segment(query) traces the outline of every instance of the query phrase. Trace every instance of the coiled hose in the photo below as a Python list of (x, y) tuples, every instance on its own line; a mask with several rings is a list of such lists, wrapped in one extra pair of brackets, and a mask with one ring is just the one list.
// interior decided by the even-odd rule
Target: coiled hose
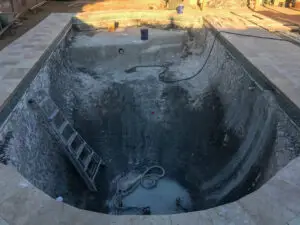
[[(128, 187), (124, 188), (123, 189), (120, 185), (120, 179), (117, 181), (117, 185), (116, 192), (112, 199), (112, 203), (113, 207), (117, 212), (117, 215), (119, 211), (135, 210), (142, 214), (148, 214), (150, 210), (149, 206), (144, 207), (130, 206), (124, 206), (122, 201), (124, 197), (128, 196), (129, 195), (136, 190), (136, 189), (140, 184), (142, 188), (148, 189), (152, 189), (156, 187), (158, 182), (161, 178), (165, 176), (165, 171), (163, 167), (156, 165), (148, 168), (140, 175), (134, 180), (132, 182)], [(162, 172), (160, 173), (155, 173), (150, 171), (154, 169), (158, 169)]]

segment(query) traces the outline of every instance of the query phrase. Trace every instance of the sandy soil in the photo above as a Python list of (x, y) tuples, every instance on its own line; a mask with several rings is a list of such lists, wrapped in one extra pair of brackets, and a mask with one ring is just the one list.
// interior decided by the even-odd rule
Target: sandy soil
[(270, 6), (266, 7), (260, 7), (255, 11), (263, 15), (271, 18), (278, 21), (282, 21), (292, 23), (297, 25), (300, 26), (300, 11), (294, 10), (289, 8), (279, 7), (273, 7)]
[[(82, 0), (75, 1), (50, 1), (41, 7), (36, 10), (36, 12), (26, 12), (23, 16), (19, 18), (18, 23), (8, 30), (5, 34), (0, 37), (0, 50), (22, 35), (37, 24), (51, 13), (54, 12), (72, 12), (72, 13), (104, 10), (108, 10), (135, 9), (140, 10), (153, 9), (151, 10), (159, 9), (163, 9), (165, 6), (165, 0), (102, 0), (98, 1)], [(283, 9), (278, 8), (274, 10), (274, 9), (262, 7), (263, 8), (258, 9), (257, 12), (277, 20), (293, 22), (296, 24), (300, 25), (300, 11), (297, 11), (285, 8)], [(209, 8), (204, 11), (210, 10)]]
[(164, 7), (164, 0), (120, 0), (94, 1), (85, 1), (81, 0), (79, 1), (50, 1), (41, 7), (36, 10), (36, 12), (27, 12), (23, 15), (19, 19), (15, 25), (6, 32), (0, 37), (0, 50), (22, 35), (37, 24), (51, 13), (54, 12), (70, 12), (74, 13), (76, 12), (106, 10), (129, 9), (160, 9)]

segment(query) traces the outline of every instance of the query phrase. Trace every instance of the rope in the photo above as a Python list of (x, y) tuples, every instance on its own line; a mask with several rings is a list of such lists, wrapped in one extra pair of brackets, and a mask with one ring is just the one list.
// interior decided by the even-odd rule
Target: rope
[[(124, 206), (122, 201), (124, 197), (128, 196), (129, 195), (136, 190), (136, 188), (140, 185), (145, 189), (152, 189), (156, 187), (158, 182), (161, 178), (165, 176), (165, 171), (163, 167), (159, 166), (155, 165), (157, 166), (152, 166), (146, 169), (145, 172), (140, 175), (134, 180), (133, 180), (132, 184), (127, 187), (124, 189), (120, 187), (120, 181), (121, 177), (117, 182), (117, 187), (116, 192), (112, 199), (112, 204), (114, 208), (118, 211), (136, 210), (142, 214), (148, 214), (150, 213), (150, 209), (148, 206), (144, 207), (130, 206)], [(154, 169), (158, 169), (162, 172), (160, 173), (155, 173), (150, 171)]]
[(158, 74), (158, 76), (159, 80), (165, 83), (175, 83), (192, 79), (200, 74), (203, 70), (207, 64), (208, 61), (210, 57), (216, 41), (218, 35), (219, 35), (222, 33), (230, 34), (240, 36), (257, 38), (264, 39), (282, 41), (286, 41), (288, 40), (278, 38), (268, 37), (258, 36), (254, 35), (237, 33), (233, 32), (225, 31), (217, 31), (216, 35), (215, 36), (211, 47), (209, 51), (208, 55), (200, 69), (194, 74), (191, 76), (185, 78), (174, 80), (166, 80), (163, 75), (164, 75), (167, 70), (168, 70), (170, 65), (172, 65), (172, 63), (169, 63), (165, 65), (141, 65), (132, 67), (124, 71), (127, 73), (131, 73), (136, 72), (136, 69), (139, 68), (159, 67), (165, 68), (164, 69), (164, 70)]

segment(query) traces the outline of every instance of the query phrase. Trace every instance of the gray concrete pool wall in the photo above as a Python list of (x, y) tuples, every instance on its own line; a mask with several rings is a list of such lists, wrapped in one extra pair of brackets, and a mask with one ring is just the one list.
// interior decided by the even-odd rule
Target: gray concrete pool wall
[[(128, 217), (112, 217), (99, 214), (99, 215), (84, 211), (79, 211), (62, 203), (54, 202), (17, 175), (15, 171), (8, 166), (1, 167), (1, 173), (3, 178), (0, 184), (5, 194), (0, 202), (0, 216), (4, 219), (2, 223), (6, 224), (34, 224), (43, 218), (45, 225), (48, 220), (51, 224), (64, 222), (69, 223), (71, 215), (78, 214), (76, 222), (79, 224), (89, 222), (92, 224), (101, 220), (106, 223), (135, 224), (171, 224), (175, 222), (178, 224), (219, 224), (231, 222), (235, 222), (239, 224), (284, 224), (290, 221), (297, 221), (297, 216), (299, 211), (297, 207), (297, 199), (293, 197), (299, 195), (295, 169), (298, 168), (299, 160), (295, 159), (259, 190), (235, 203), (208, 210), (186, 214), (169, 216), (160, 216), (140, 217), (136, 216)], [(277, 125), (277, 134), (276, 150), (272, 154), (266, 174), (267, 179), (273, 176), (275, 171), (285, 166), (289, 161), (297, 156), (298, 152), (294, 150), (294, 146), (298, 149), (298, 131), (296, 126), (291, 122), (289, 117), (280, 109), (276, 109), (277, 118), (283, 118)], [(232, 73), (232, 79), (220, 80), (220, 87), (227, 85), (233, 90), (223, 99), (232, 105), (244, 103), (242, 97), (247, 97), (247, 93), (252, 93), (252, 89), (253, 83), (247, 79), (245, 86), (239, 86), (234, 82), (242, 82), (245, 77), (243, 69)], [(46, 87), (50, 84), (49, 79), (44, 76), (47, 69), (40, 71), (34, 82), (32, 83), (32, 87)], [(24, 134), (33, 129), (37, 139), (47, 137), (51, 140), (50, 136), (35, 125), (32, 124), (19, 131)], [(32, 159), (47, 157), (47, 153), (56, 154), (54, 151), (46, 153), (44, 152), (37, 155), (28, 155), (24, 158), (35, 164), (37, 162)], [(20, 120), (27, 120), (34, 115), (24, 109), (24, 105), (15, 108), (16, 112), (25, 113)], [(236, 88), (241, 88), (245, 90), (244, 95), (236, 99), (236, 102), (231, 103), (232, 99), (236, 96)], [(24, 209), (16, 212), (14, 206), (21, 198), (25, 205)], [(276, 95), (270, 96), (267, 91), (263, 96), (271, 103), (276, 100)], [(32, 143), (24, 140), (15, 145), (16, 147), (31, 146)], [(47, 185), (38, 184), (39, 180), (38, 176), (35, 181), (30, 181), (41, 189), (48, 188)], [(40, 207), (37, 213), (27, 211), (34, 202), (36, 206)], [(234, 108), (231, 115), (233, 119), (231, 123), (235, 124), (237, 119)], [(62, 175), (57, 173), (50, 177), (50, 182), (56, 180), (56, 177)], [(279, 42), (277, 49), (283, 44), (292, 49), (289, 44)], [(43, 146), (42, 140), (36, 144), (37, 149)], [(6, 131), (10, 130), (8, 123), (2, 127)], [(58, 215), (56, 221), (46, 219), (52, 217)], [(47, 166), (50, 172), (54, 165), (50, 163)], [(275, 85), (283, 92), (285, 91), (279, 84)], [(26, 173), (26, 169), (19, 168), (20, 171)], [(37, 169), (37, 175), (44, 176)], [(236, 36), (232, 36), (226, 40), (237, 38)], [(58, 153), (57, 158), (57, 163), (60, 164)], [(63, 174), (66, 168), (58, 172)], [(296, 64), (293, 71), (298, 71)], [(23, 99), (24, 103), (27, 101), (24, 95)], [(238, 41), (234, 40), (234, 47)], [(299, 53), (298, 49), (293, 54)], [(55, 145), (52, 150), (57, 150)], [(68, 97), (68, 91), (64, 94)], [(246, 57), (247, 60), (247, 52), (244, 52)], [(232, 83), (225, 83), (232, 80)], [(222, 37), (226, 39), (226, 34)], [(268, 200), (268, 204), (263, 204)], [(252, 65), (256, 66), (255, 61)], [(12, 181), (7, 182), (8, 178)], [(245, 105), (240, 109), (244, 109)], [(284, 194), (281, 190), (285, 190)], [(15, 120), (18, 121), (17, 116)], [(286, 96), (291, 92), (289, 91)], [(259, 66), (257, 68), (261, 70)]]

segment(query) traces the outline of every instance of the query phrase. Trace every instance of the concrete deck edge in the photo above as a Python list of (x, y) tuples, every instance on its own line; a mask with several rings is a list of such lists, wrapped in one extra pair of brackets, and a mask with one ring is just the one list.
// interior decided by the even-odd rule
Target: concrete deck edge
[[(57, 14), (55, 13), (50, 15), (40, 23), (0, 52), (0, 68), (2, 68), (0, 72), (0, 126), (7, 118), (27, 89), (32, 81), (36, 76), (38, 72), (42, 67), (53, 51), (65, 37), (70, 30), (72, 25), (71, 20), (73, 16), (72, 14)], [(54, 31), (51, 25), (56, 21), (57, 25)], [(40, 37), (34, 44), (32, 43), (36, 36)], [(32, 54), (27, 58), (26, 51)], [(28, 65), (24, 64), (28, 61)], [(46, 32), (47, 29), (51, 31)], [(23, 53), (24, 48), (26, 52)], [(6, 87), (10, 85), (12, 87)], [(9, 82), (11, 80), (14, 82)]]
[[(236, 43), (227, 38), (231, 34), (222, 33), (222, 29), (219, 29), (211, 24), (209, 20), (204, 17), (205, 25), (210, 28), (215, 35), (217, 35), (218, 40), (225, 46), (236, 60), (239, 61), (244, 68), (248, 73), (253, 81), (259, 85), (259, 86), (265, 90), (271, 91), (274, 95), (280, 106), (284, 111), (291, 119), (292, 123), (299, 127), (300, 127), (300, 104), (292, 100), (291, 95), (287, 94), (287, 90), (280, 87), (270, 78), (272, 75), (268, 76), (265, 71), (261, 70), (259, 65), (256, 64), (251, 61), (251, 56), (248, 55), (241, 51), (241, 48), (237, 47)], [(272, 34), (266, 35), (267, 31), (263, 31), (264, 35), (267, 37), (273, 38), (275, 36)], [(289, 43), (287, 39), (286, 43), (293, 46), (293, 43)], [(295, 48), (300, 50), (300, 48), (294, 45), (294, 49)], [(282, 39), (279, 37), (278, 35), (278, 39)], [(300, 75), (300, 69), (299, 72)]]

